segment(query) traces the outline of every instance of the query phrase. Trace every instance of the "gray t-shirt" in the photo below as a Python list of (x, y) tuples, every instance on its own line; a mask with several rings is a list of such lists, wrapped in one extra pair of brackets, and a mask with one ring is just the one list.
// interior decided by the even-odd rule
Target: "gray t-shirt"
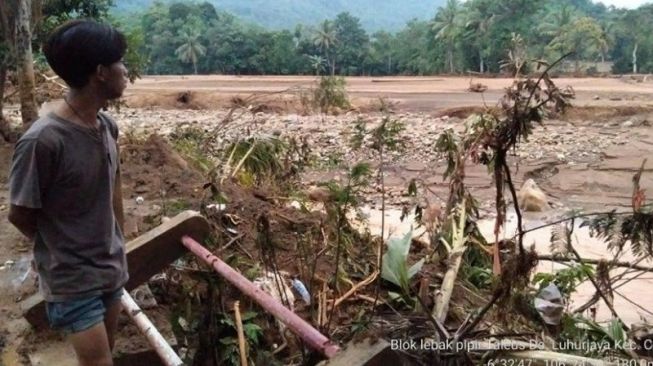
[(36, 209), (37, 231), (34, 242), (34, 257), (39, 276), (40, 289), (46, 301), (55, 302), (94, 296), (114, 291), (124, 286), (128, 279), (124, 240), (113, 211), (112, 198), (119, 159), (116, 147), (118, 128), (114, 121), (101, 112), (98, 116), (101, 126), (100, 131), (89, 129), (50, 113), (34, 122), (16, 144), (10, 176), (10, 201), (12, 205)]

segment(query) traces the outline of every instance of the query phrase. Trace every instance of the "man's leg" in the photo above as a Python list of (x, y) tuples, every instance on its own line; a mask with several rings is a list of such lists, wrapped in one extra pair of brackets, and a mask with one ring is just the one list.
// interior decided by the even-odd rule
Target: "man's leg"
[(68, 340), (73, 346), (80, 366), (113, 366), (111, 350), (109, 346), (109, 342), (104, 322), (101, 322), (86, 330), (68, 335)]
[(117, 329), (118, 323), (119, 315), (122, 309), (121, 301), (118, 299), (108, 304), (104, 317), (104, 323), (110, 349), (112, 351), (115, 343), (115, 334)]

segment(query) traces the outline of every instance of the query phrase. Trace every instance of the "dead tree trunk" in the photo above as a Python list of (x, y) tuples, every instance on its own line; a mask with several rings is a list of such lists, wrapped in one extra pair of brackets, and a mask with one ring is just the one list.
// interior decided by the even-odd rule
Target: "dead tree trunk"
[(0, 62), (0, 118), (2, 118), (4, 109), (3, 110), (4, 104), (4, 98), (5, 86), (7, 74), (7, 66), (1, 59)]
[(11, 131), (9, 123), (4, 117), (3, 111), (4, 91), (5, 83), (7, 75), (7, 65), (0, 59), (0, 136), (7, 142), (11, 142)]
[(16, 30), (15, 51), (20, 94), (22, 122), (27, 126), (38, 118), (38, 109), (35, 97), (35, 87), (31, 38), (30, 17), (31, 19), (31, 0), (19, 0), (16, 17)]

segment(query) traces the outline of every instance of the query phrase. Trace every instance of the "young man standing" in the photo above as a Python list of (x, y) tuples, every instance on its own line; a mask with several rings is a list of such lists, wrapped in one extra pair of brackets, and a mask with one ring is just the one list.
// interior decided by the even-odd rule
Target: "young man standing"
[(10, 204), (9, 221), (34, 243), (34, 260), (39, 276), (39, 288), (45, 299), (50, 326), (62, 331), (73, 345), (80, 365), (112, 365), (111, 351), (120, 307), (120, 297), (128, 277), (122, 230), (122, 209), (119, 180), (118, 128), (115, 122), (100, 111), (109, 101), (120, 97), (127, 85), (127, 70), (122, 60), (127, 48), (125, 37), (112, 27), (91, 21), (77, 20), (66, 23), (55, 30), (43, 47), (44, 54), (55, 73), (71, 87), (62, 103), (33, 123), (16, 145), (10, 177)]

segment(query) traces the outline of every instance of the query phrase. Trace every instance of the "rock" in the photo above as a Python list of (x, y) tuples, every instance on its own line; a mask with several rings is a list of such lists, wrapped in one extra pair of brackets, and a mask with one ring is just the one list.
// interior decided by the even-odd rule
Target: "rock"
[(556, 156), (556, 158), (560, 161), (564, 161), (566, 160), (566, 156), (562, 153), (558, 153)]
[(625, 128), (632, 127), (634, 124), (635, 123), (631, 120), (630, 120), (623, 122), (621, 125), (621, 127)]
[(537, 185), (533, 179), (529, 179), (525, 181), (518, 194), (518, 200), (520, 208), (525, 211), (541, 212), (550, 208), (548, 204), (546, 195)]
[(591, 99), (596, 100), (600, 100), (600, 97), (597, 95), (596, 95)]
[(323, 202), (323, 203), (331, 201), (332, 197), (331, 198), (331, 193), (329, 189), (325, 187), (312, 187), (308, 192), (308, 198), (313, 201), (316, 202)]
[(424, 163), (417, 161), (411, 161), (413, 162), (408, 162), (405, 167), (406, 170), (411, 171), (423, 171), (426, 169), (426, 165)]

